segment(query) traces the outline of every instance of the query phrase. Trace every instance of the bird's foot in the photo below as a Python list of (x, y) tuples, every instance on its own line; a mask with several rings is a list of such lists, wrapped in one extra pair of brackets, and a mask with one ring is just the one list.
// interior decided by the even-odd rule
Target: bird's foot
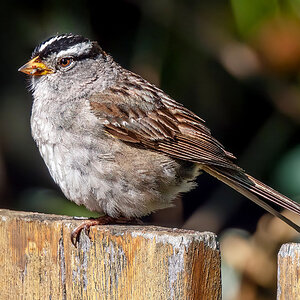
[(72, 244), (76, 247), (79, 241), (80, 234), (82, 230), (85, 230), (86, 234), (89, 236), (90, 227), (98, 225), (106, 225), (111, 224), (109, 225), (118, 224), (125, 224), (138, 225), (142, 225), (143, 223), (140, 219), (134, 218), (127, 218), (123, 217), (115, 218), (108, 216), (100, 216), (102, 217), (94, 218), (90, 218), (85, 220), (77, 227), (72, 231), (71, 236), (71, 240)]

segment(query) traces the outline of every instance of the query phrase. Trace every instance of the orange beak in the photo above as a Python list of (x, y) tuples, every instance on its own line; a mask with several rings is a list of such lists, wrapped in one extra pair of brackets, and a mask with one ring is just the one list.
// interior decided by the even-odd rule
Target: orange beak
[(41, 60), (39, 56), (36, 56), (36, 57), (32, 59), (24, 65), (17, 70), (19, 71), (29, 75), (40, 76), (53, 73), (53, 70), (52, 70), (45, 65)]

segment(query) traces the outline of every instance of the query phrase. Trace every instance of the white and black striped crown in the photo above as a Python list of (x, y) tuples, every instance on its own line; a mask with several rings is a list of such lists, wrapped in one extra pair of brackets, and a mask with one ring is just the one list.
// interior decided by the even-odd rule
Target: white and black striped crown
[(38, 56), (42, 59), (47, 59), (50, 55), (56, 54), (62, 56), (72, 56), (78, 60), (88, 58), (93, 58), (101, 54), (105, 54), (105, 53), (98, 44), (97, 42), (93, 42), (86, 38), (80, 35), (67, 34), (64, 34), (51, 37), (36, 47), (33, 52), (32, 57)]

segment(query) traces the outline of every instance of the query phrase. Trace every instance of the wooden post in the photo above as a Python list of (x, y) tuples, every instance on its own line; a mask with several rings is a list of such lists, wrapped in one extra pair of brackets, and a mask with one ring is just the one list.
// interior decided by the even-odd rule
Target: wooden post
[(70, 232), (82, 222), (70, 217), (4, 210), (0, 210), (0, 299), (131, 299), (135, 300), (150, 299), (206, 299), (221, 299), (220, 258), (219, 247), (214, 234), (207, 232), (201, 233), (193, 231), (147, 226), (122, 226), (114, 225), (92, 227), (90, 233), (90, 239), (85, 233), (81, 233), (79, 244), (75, 249), (70, 240)]
[(285, 244), (281, 246), (278, 256), (278, 276), (277, 299), (280, 300), (293, 300), (300, 299), (300, 243), (292, 243), (288, 244)]

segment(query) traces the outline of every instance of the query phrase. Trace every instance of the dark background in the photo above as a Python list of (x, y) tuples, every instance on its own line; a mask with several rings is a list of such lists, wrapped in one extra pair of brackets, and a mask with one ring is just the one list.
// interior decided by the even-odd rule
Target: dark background
[[(32, 101), (25, 76), (17, 72), (18, 68), (28, 60), (34, 47), (47, 38), (58, 33), (78, 33), (95, 40), (123, 66), (137, 73), (159, 86), (167, 93), (206, 120), (215, 137), (237, 156), (239, 165), (256, 177), (296, 200), (300, 201), (300, 90), (299, 86), (300, 52), (300, 1), (275, 1), (246, 0), (174, 1), (169, 0), (69, 1), (7, 1), (1, 3), (0, 16), (1, 39), (0, 56), (0, 77), (1, 81), (0, 96), (0, 199), (2, 208), (74, 215), (93, 215), (67, 201), (50, 177), (30, 134), (30, 113)], [(257, 223), (265, 213), (258, 207), (207, 175), (201, 175), (198, 180), (199, 188), (183, 196), (183, 202), (178, 202), (176, 208), (158, 213), (145, 221), (171, 226), (183, 226), (190, 229), (214, 231), (221, 236), (237, 236), (248, 241), (258, 232)], [(265, 286), (258, 282), (254, 299), (272, 299), (274, 285)], [(233, 296), (224, 295), (224, 299), (249, 299), (241, 293), (243, 285), (239, 280), (240, 287)], [(285, 240), (296, 240), (297, 236), (292, 233), (286, 235)], [(268, 216), (264, 226), (269, 226), (273, 220)], [(240, 228), (236, 232), (230, 228)]]

